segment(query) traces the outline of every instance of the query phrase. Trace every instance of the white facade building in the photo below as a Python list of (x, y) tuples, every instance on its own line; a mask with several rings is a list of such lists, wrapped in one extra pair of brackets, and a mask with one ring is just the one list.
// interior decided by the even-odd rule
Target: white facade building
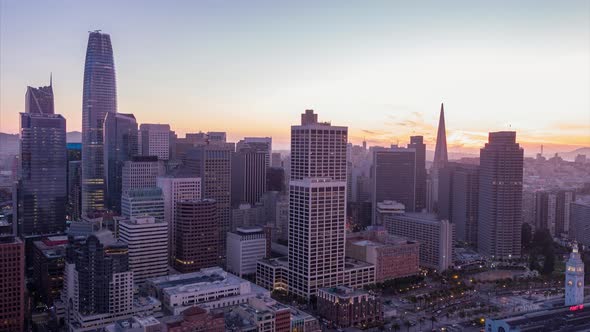
[(121, 220), (119, 224), (119, 238), (122, 242), (127, 244), (129, 252), (129, 268), (134, 274), (134, 282), (136, 285), (141, 284), (148, 278), (163, 276), (168, 274), (168, 224), (164, 221), (147, 216), (148, 217), (132, 217), (131, 219)]
[(146, 156), (157, 156), (159, 160), (169, 160), (170, 142), (170, 126), (167, 124), (140, 124), (139, 137), (141, 155)]
[(174, 251), (176, 247), (175, 241), (176, 219), (176, 206), (179, 201), (186, 200), (201, 200), (201, 179), (198, 177), (185, 177), (167, 176), (165, 177), (158, 177), (156, 181), (157, 186), (162, 190), (164, 202), (164, 209), (165, 219), (169, 226), (169, 237), (168, 235), (170, 252), (169, 251), (170, 261), (174, 260), (175, 255)]
[(121, 204), (121, 215), (128, 218), (134, 217), (147, 216), (151, 216), (161, 221), (165, 221), (165, 207), (161, 188), (154, 187), (153, 188), (133, 189), (123, 193)]
[(238, 227), (236, 231), (227, 233), (227, 270), (241, 277), (247, 275), (256, 273), (257, 261), (265, 257), (267, 245), (265, 231), (259, 227)]
[(162, 161), (159, 161), (152, 157), (134, 157), (134, 159), (130, 161), (126, 161), (123, 167), (122, 174), (122, 194), (133, 189), (138, 189), (155, 187), (157, 177), (165, 174), (165, 167)]
[(411, 240), (417, 240), (420, 244), (420, 265), (426, 267), (435, 269), (439, 271), (444, 271), (453, 265), (453, 253), (454, 225), (447, 220), (439, 220), (434, 214), (426, 213), (407, 213), (403, 214), (395, 214), (387, 215), (384, 220), (386, 229), (390, 234), (407, 238)]
[(269, 291), (225, 271), (218, 267), (202, 269), (198, 272), (166, 276), (157, 278), (149, 279), (146, 284), (150, 293), (161, 301), (164, 307), (175, 315), (177, 315), (186, 309), (195, 305), (207, 305), (208, 308), (221, 308), (242, 303), (246, 303), (248, 299), (258, 295), (267, 296), (271, 296)]

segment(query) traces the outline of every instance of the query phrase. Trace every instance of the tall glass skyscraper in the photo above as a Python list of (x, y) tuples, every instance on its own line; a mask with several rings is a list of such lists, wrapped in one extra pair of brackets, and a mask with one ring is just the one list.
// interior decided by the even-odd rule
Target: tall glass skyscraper
[(97, 30), (89, 33), (84, 72), (83, 101), (82, 140), (82, 214), (86, 216), (88, 212), (105, 209), (105, 185), (104, 170), (103, 125), (107, 113), (116, 113), (117, 107), (115, 69), (110, 36)]
[(106, 208), (119, 212), (121, 211), (122, 177), (122, 171), (125, 161), (131, 160), (133, 156), (138, 155), (138, 128), (136, 120), (133, 114), (111, 113), (106, 114), (104, 126), (104, 165), (106, 204)]

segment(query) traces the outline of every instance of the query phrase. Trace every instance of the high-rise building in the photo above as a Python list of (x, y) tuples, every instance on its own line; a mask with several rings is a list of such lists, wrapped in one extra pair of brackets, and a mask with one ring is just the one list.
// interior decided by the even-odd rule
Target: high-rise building
[(271, 167), (272, 143), (272, 137), (246, 137), (242, 140), (236, 144), (236, 151), (242, 150), (240, 149), (244, 148), (249, 149), (254, 149), (258, 151), (266, 153), (266, 168)]
[(220, 227), (218, 211), (218, 206), (214, 200), (208, 199), (201, 200), (183, 200), (176, 203), (176, 248), (174, 266), (180, 273), (194, 272), (204, 268), (212, 267), (219, 264), (220, 251), (219, 240)]
[[(317, 115), (311, 110), (307, 110), (301, 117), (301, 125), (291, 127), (291, 176), (289, 184), (290, 203), (289, 208), (289, 239), (288, 244), (289, 292), (305, 298), (315, 295), (319, 288), (344, 284), (353, 286), (351, 279), (357, 280), (357, 270), (348, 270), (345, 266), (346, 181), (347, 128), (317, 122)], [(374, 266), (369, 272), (372, 275), (366, 277), (366, 283), (374, 283)]]
[(133, 314), (133, 273), (129, 269), (129, 259), (127, 245), (117, 241), (110, 231), (104, 229), (92, 233), (82, 241), (71, 236), (66, 251), (66, 264), (64, 274), (64, 287), (62, 293), (62, 300), (66, 307), (66, 323), (69, 331), (87, 331), (100, 328), (119, 319), (128, 318)]
[(0, 268), (0, 299), (0, 331), (5, 332), (20, 331), (24, 331), (25, 311), (25, 252), (24, 243), (17, 237), (12, 234), (1, 234), (0, 239), (0, 260), (2, 263), (2, 268)]
[(136, 286), (143, 283), (146, 279), (150, 278), (163, 276), (168, 274), (168, 224), (162, 220), (158, 220), (153, 217), (133, 217), (119, 221), (119, 239), (128, 246), (129, 256), (129, 270), (133, 272), (133, 278)]
[(565, 234), (565, 235), (569, 234), (571, 210), (570, 204), (575, 201), (576, 198), (575, 191), (567, 190), (560, 190), (557, 194), (556, 208), (556, 212), (555, 229), (557, 235)]
[(499, 258), (518, 257), (521, 253), (522, 194), (523, 188), (523, 150), (516, 141), (516, 132), (503, 131), (505, 132), (493, 132), (489, 134), (489, 141), (480, 151), (479, 196), (478, 237), (478, 251), (482, 254)]
[(231, 170), (232, 174), (231, 183), (232, 188), (231, 205), (235, 207), (242, 203), (256, 204), (266, 189), (267, 172), (269, 160), (268, 153), (268, 144), (264, 143), (248, 143), (241, 141), (238, 142), (236, 152), (232, 154), (232, 161)]
[(271, 155), (271, 167), (282, 168), (282, 166), (281, 153), (277, 152), (273, 152)]
[(393, 214), (385, 216), (385, 226), (388, 232), (393, 235), (404, 237), (411, 240), (417, 240), (420, 244), (420, 265), (425, 267), (443, 271), (451, 267), (453, 263), (453, 253), (454, 225), (447, 220), (440, 220), (435, 214), (425, 213), (406, 213), (404, 214)]
[(89, 33), (84, 72), (82, 128), (82, 211), (83, 215), (91, 211), (104, 209), (104, 159), (103, 142), (103, 124), (106, 113), (117, 113), (117, 102), (115, 69), (110, 36), (98, 30)]
[(123, 193), (121, 205), (121, 215), (127, 218), (145, 216), (150, 216), (155, 218), (160, 221), (165, 221), (165, 204), (162, 190), (157, 187), (153, 187), (149, 188), (133, 189)]
[(155, 156), (160, 160), (166, 161), (170, 159), (170, 126), (167, 124), (140, 124), (139, 137), (141, 155), (146, 156)]
[(54, 300), (59, 299), (61, 291), (63, 287), (63, 278), (65, 263), (66, 246), (68, 242), (67, 236), (53, 236), (44, 238), (38, 241), (34, 241), (33, 268), (33, 281), (37, 291), (39, 292), (40, 298), (45, 304), (52, 305)]
[(71, 220), (80, 220), (81, 216), (81, 160), (71, 161), (68, 164), (68, 205), (69, 215)]
[(444, 106), (441, 102), (441, 105), (435, 150), (434, 158), (430, 173), (430, 191), (428, 195), (429, 201), (427, 204), (428, 211), (438, 212), (439, 178), (439, 170), (445, 167), (448, 161), (445, 120), (444, 113)]
[(422, 212), (426, 207), (426, 179), (427, 175), (426, 168), (426, 146), (423, 141), (423, 136), (410, 136), (410, 142), (407, 147), (410, 149), (414, 149), (416, 153), (416, 158), (415, 162), (416, 168), (415, 201), (415, 206), (414, 210), (417, 212)]
[(122, 171), (122, 193), (134, 189), (149, 188), (156, 187), (158, 177), (165, 174), (165, 167), (162, 161), (158, 160), (156, 156), (137, 156), (132, 158), (132, 160), (125, 162)]
[(382, 148), (374, 148), (373, 153), (373, 208), (376, 209), (377, 202), (390, 201), (396, 201), (405, 205), (405, 210), (411, 212), (415, 211), (416, 203), (416, 150), (394, 147), (388, 149)]
[(587, 196), (578, 198), (575, 202), (570, 203), (570, 227), (569, 238), (575, 240), (579, 243), (585, 246), (590, 246), (590, 197)]
[(120, 213), (121, 205), (121, 198), (123, 177), (122, 173), (124, 164), (138, 154), (137, 122), (133, 114), (111, 113), (107, 113), (104, 123), (104, 167), (106, 204), (106, 208)]
[(197, 177), (192, 177), (183, 174), (180, 171), (167, 176), (157, 178), (157, 186), (162, 190), (164, 201), (165, 220), (168, 224), (169, 232), (169, 248), (170, 262), (174, 262), (176, 243), (175, 245), (177, 203), (182, 200), (197, 200), (201, 199), (201, 179)]
[(566, 263), (565, 294), (565, 306), (575, 306), (584, 304), (584, 279), (585, 273), (584, 268), (584, 264), (578, 251), (578, 247), (575, 241), (569, 258)]
[[(186, 155), (185, 164), (191, 175), (192, 176), (201, 178), (201, 197), (204, 199), (212, 199), (216, 202), (220, 228), (219, 236), (220, 246), (220, 255), (225, 256), (225, 249), (226, 233), (230, 230), (231, 194), (231, 157), (232, 153), (235, 149), (234, 144), (217, 141), (217, 142), (199, 146), (189, 150)], [(218, 135), (220, 140), (222, 135)]]
[(25, 96), (25, 113), (36, 114), (54, 114), (54, 96), (52, 86), (52, 79), (50, 76), (50, 82), (49, 86), (40, 87), (36, 88), (28, 86)]
[(256, 273), (257, 261), (267, 256), (267, 246), (266, 235), (264, 231), (261, 227), (239, 227), (236, 231), (227, 233), (227, 270), (241, 277), (245, 275), (253, 275)]
[(67, 181), (66, 169), (67, 165), (66, 146), (66, 121), (60, 114), (47, 113), (20, 113), (21, 156), (20, 161), (20, 187), (18, 191), (18, 204), (17, 215), (19, 235), (32, 235), (58, 233), (65, 230), (66, 223)]

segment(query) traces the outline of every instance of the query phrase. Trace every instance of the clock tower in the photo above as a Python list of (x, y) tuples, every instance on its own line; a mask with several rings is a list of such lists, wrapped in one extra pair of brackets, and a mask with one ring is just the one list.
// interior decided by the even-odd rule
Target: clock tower
[(576, 242), (574, 242), (573, 248), (569, 258), (566, 264), (565, 294), (565, 306), (576, 306), (584, 303), (584, 264), (578, 251), (578, 247)]

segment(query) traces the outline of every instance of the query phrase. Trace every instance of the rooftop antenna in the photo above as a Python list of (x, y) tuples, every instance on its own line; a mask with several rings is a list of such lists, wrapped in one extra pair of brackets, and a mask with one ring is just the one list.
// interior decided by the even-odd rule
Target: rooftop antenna
[(50, 82), (49, 86), (52, 87), (52, 72), (50, 72)]

